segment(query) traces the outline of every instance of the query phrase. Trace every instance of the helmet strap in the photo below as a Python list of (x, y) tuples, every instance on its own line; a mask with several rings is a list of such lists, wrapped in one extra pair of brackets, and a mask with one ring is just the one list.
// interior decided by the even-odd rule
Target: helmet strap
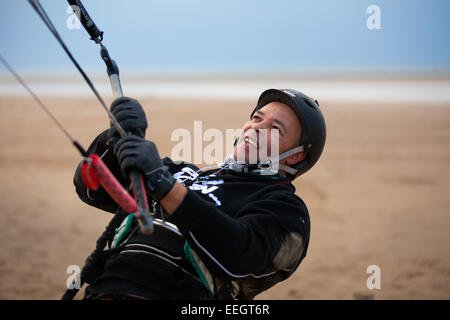
[(305, 149), (303, 145), (291, 149), (287, 151), (286, 151), (277, 157), (273, 157), (261, 163), (261, 167), (262, 167), (269, 170), (273, 170), (274, 164), (277, 164), (279, 169), (281, 169), (286, 172), (290, 174), (294, 175), (299, 171), (286, 165), (279, 164), (280, 161), (290, 156), (299, 152), (301, 152)]
[(242, 173), (250, 173), (256, 170), (261, 171), (261, 174), (275, 174), (279, 171), (273, 169), (275, 163), (279, 165), (278, 168), (290, 174), (295, 175), (299, 171), (289, 166), (278, 164), (279, 161), (284, 159), (296, 153), (304, 151), (304, 145), (296, 147), (286, 151), (277, 157), (268, 158), (270, 159), (254, 164), (249, 164), (244, 161), (238, 161), (234, 159), (233, 154), (227, 157), (224, 162), (221, 166), (226, 166), (230, 169)]

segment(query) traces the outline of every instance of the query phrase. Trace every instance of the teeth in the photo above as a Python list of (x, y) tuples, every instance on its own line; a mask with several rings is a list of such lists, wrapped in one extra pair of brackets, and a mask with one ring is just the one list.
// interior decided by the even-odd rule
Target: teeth
[(256, 148), (257, 147), (257, 143), (252, 139), (248, 137), (245, 137), (244, 141), (250, 144)]

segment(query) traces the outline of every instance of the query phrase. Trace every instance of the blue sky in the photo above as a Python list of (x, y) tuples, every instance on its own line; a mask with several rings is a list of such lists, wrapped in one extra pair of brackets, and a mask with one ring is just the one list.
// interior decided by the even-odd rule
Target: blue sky
[[(123, 72), (166, 73), (188, 72), (213, 73), (231, 72), (235, 73), (260, 72), (345, 71), (371, 72), (375, 71), (402, 72), (442, 71), (450, 73), (450, 0), (341, 0), (294, 1), (282, 0), (228, 0), (224, 1), (202, 0), (162, 0), (158, 1), (118, 0), (83, 0), (84, 5), (99, 28), (104, 31), (104, 43)], [(26, 0), (1, 0), (0, 5), (2, 16), (0, 20), (0, 53), (20, 72), (73, 72), (77, 72), (58, 44)], [(40, 0), (66, 43), (82, 66), (90, 72), (101, 72), (105, 69), (99, 57), (98, 46), (93, 43), (84, 29), (67, 29), (66, 22), (70, 15), (66, 10), (68, 6), (67, 1), (55, 0)], [(367, 15), (366, 10), (369, 5), (378, 5), (381, 11), (381, 30), (369, 30), (366, 26)], [(0, 73), (7, 72), (1, 66)]]

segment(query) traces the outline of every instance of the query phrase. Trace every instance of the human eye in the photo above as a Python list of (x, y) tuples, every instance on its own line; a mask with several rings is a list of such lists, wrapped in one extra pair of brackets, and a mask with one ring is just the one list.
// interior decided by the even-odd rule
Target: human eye
[(253, 115), (252, 119), (250, 120), (259, 121), (261, 120), (260, 116), (256, 115)]

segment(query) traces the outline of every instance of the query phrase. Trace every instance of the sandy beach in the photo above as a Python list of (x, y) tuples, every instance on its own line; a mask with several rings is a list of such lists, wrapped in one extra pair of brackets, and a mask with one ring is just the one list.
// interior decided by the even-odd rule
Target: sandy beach
[[(295, 181), (296, 193), (307, 203), (311, 218), (311, 239), (307, 257), (293, 276), (257, 297), (265, 299), (450, 299), (450, 169), (450, 105), (445, 103), (429, 105), (417, 104), (378, 104), (370, 103), (346, 104), (330, 101), (321, 105), (328, 125), (328, 137), (324, 154), (315, 168)], [(71, 265), (82, 266), (85, 259), (95, 246), (95, 241), (111, 218), (110, 214), (85, 205), (77, 197), (71, 180), (80, 157), (67, 139), (28, 96), (10, 97), (3, 95), (0, 99), (0, 205), (0, 299), (59, 299), (66, 288), (67, 268)], [(149, 119), (150, 128), (147, 134), (158, 146), (161, 155), (169, 155), (176, 142), (170, 140), (171, 134), (177, 128), (193, 129), (195, 120), (202, 120), (203, 129), (216, 128), (220, 130), (241, 128), (255, 104), (255, 100), (172, 99), (140, 98)], [(109, 122), (104, 111), (93, 97), (41, 97), (73, 136), (85, 147)], [(381, 288), (369, 290), (365, 284), (369, 275), (366, 270), (370, 265), (378, 265), (381, 271)]]

